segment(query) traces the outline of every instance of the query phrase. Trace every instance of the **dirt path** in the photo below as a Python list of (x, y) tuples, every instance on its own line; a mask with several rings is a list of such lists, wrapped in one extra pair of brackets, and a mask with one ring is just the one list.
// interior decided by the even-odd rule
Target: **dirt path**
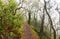
[[(22, 33), (23, 33), (21, 39), (39, 39), (37, 34), (33, 31), (32, 27), (30, 26), (26, 23), (24, 23)], [(35, 33), (36, 35), (37, 36), (34, 35)]]

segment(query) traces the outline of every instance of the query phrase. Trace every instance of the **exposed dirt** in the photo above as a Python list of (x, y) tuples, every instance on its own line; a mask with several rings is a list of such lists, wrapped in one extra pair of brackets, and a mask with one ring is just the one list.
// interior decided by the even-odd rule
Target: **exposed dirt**
[(27, 24), (29, 23), (24, 23), (23, 26), (22, 34), (23, 32), (21, 39), (39, 39), (39, 38), (36, 32), (33, 31), (32, 27)]

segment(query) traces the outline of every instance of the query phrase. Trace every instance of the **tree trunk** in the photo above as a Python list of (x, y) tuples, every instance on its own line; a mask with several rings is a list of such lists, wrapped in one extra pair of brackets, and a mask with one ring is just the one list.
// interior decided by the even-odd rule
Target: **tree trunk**
[(45, 14), (43, 13), (42, 21), (40, 29), (40, 32), (43, 32), (44, 28), (44, 24)]
[(48, 12), (46, 7), (46, 3), (45, 0), (44, 1), (45, 4), (44, 7), (45, 10), (47, 15), (48, 15), (51, 26), (51, 27), (53, 30), (54, 35), (54, 39), (56, 39), (56, 32), (53, 26), (53, 23), (51, 18)]
[(29, 11), (28, 16), (28, 24), (30, 24), (31, 16), (31, 11)]

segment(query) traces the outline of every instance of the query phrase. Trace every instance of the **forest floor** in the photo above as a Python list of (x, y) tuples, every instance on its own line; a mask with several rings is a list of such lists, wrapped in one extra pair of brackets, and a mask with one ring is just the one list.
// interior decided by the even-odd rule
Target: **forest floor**
[(22, 35), (21, 39), (39, 39), (39, 36), (37, 34), (28, 23), (24, 23), (23, 26)]

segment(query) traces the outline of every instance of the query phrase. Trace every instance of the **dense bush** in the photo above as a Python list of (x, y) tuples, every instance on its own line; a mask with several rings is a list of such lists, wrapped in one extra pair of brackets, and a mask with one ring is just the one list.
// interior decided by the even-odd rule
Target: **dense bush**
[[(16, 2), (14, 2), (14, 0), (9, 0), (9, 3), (8, 4), (5, 4), (4, 2), (0, 0), (0, 35), (3, 35), (3, 37), (8, 39), (9, 37), (13, 36), (14, 37), (15, 36), (15, 37), (18, 37), (20, 35), (21, 36), (21, 34), (20, 33), (22, 33), (20, 31), (21, 30), (21, 25), (22, 25), (22, 18), (24, 17), (20, 16), (20, 14), (15, 13), (15, 10), (17, 8), (17, 3)], [(14, 15), (14, 14), (16, 14)], [(17, 35), (18, 35), (18, 36)]]

